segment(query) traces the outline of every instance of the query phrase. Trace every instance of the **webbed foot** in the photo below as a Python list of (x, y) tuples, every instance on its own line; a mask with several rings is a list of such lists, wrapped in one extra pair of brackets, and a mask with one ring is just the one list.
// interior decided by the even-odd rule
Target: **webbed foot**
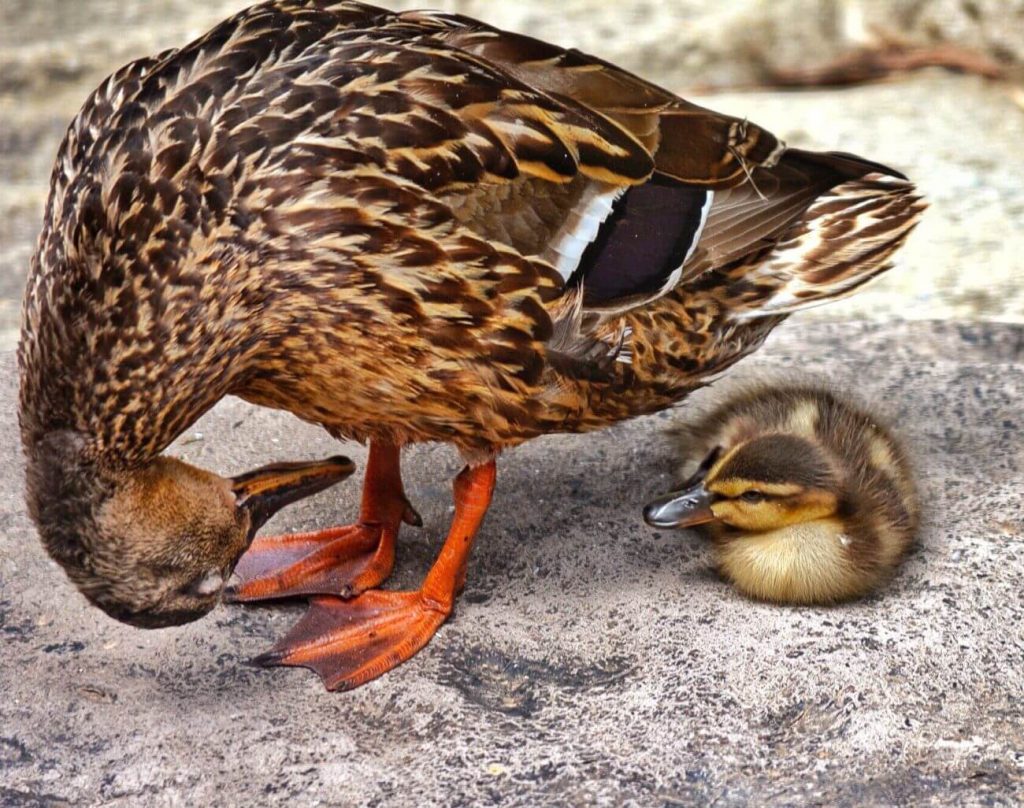
[(329, 690), (347, 690), (368, 682), (409, 659), (427, 643), (451, 612), (456, 597), (464, 583), (467, 563), (474, 539), (490, 503), (495, 480), (495, 463), (491, 461), (481, 466), (465, 469), (455, 481), (455, 515), (447, 538), (439, 556), (419, 591), (401, 592), (374, 590), (366, 591), (350, 600), (331, 597), (313, 598), (307, 612), (291, 631), (268, 652), (252, 661), (261, 666), (299, 666), (314, 669)]
[(372, 443), (366, 472), (360, 521), (352, 525), (331, 528), (315, 532), (276, 536), (257, 537), (235, 567), (236, 583), (225, 590), (225, 600), (232, 602), (247, 602), (304, 595), (329, 594), (350, 597), (380, 585), (389, 577), (393, 567), (397, 535), (401, 522), (419, 526), (422, 521), (404, 495), (400, 473), (398, 447)]

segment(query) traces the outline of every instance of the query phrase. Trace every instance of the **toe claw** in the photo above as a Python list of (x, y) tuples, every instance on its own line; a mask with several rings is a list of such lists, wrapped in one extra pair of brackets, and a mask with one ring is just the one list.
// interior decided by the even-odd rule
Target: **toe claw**
[(423, 526), (423, 521), (421, 516), (411, 504), (407, 500), (402, 516), (402, 521), (406, 524), (418, 528)]
[(264, 668), (274, 667), (282, 664), (287, 654), (279, 650), (272, 649), (248, 660), (245, 663), (253, 667)]

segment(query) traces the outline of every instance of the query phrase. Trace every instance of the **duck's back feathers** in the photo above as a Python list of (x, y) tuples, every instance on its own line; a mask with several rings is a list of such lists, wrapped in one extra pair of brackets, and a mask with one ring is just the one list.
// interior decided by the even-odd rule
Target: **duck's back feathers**
[[(179, 50), (131, 63), (102, 84), (72, 125), (60, 153), (44, 228), (25, 298), (25, 320), (33, 326), (22, 346), (29, 401), (53, 395), (56, 409), (80, 411), (69, 399), (100, 400), (102, 389), (158, 388), (164, 395), (153, 452), (219, 396), (243, 383), (250, 397), (322, 421), (333, 412), (376, 423), (381, 395), (393, 395), (388, 436), (443, 439), (480, 430), (481, 413), (495, 420), (478, 441), (499, 444), (548, 430), (593, 428), (669, 404), (749, 352), (785, 313), (849, 290), (880, 271), (921, 210), (910, 185), (889, 170), (855, 157), (797, 152), (752, 123), (700, 108), (596, 58), (455, 16), (425, 12), (395, 13), (353, 2), (274, 0), (243, 11)], [(349, 355), (362, 350), (395, 378), (366, 380), (366, 400), (351, 400), (352, 379), (326, 403), (298, 401), (308, 394), (269, 377), (300, 360), (332, 380), (343, 378)], [(197, 399), (182, 402), (176, 370), (199, 379), (188, 363), (200, 344), (208, 376)], [(44, 382), (51, 368), (83, 365), (65, 390)]]

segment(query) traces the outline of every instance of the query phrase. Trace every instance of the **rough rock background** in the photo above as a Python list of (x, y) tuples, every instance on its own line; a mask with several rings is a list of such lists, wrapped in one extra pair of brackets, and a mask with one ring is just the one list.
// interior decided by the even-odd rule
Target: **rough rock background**
[[(758, 121), (794, 144), (859, 152), (905, 170), (933, 204), (891, 274), (852, 300), (792, 318), (737, 375), (787, 367), (822, 375), (882, 406), (916, 454), (927, 509), (918, 548), (888, 587), (869, 600), (836, 609), (782, 609), (746, 602), (713, 576), (706, 551), (690, 535), (651, 531), (638, 520), (641, 502), (670, 483), (673, 462), (661, 433), (668, 416), (640, 419), (596, 436), (546, 438), (509, 454), (458, 612), (416, 660), (353, 694), (329, 697), (306, 671), (256, 671), (242, 664), (295, 622), (300, 608), (226, 608), (187, 628), (148, 633), (116, 625), (88, 607), (44, 555), (23, 511), (13, 356), (0, 362), (0, 637), (0, 805), (325, 804), (329, 805), (916, 804), (1016, 805), (1024, 799), (1024, 444), (1021, 419), (1024, 304), (1024, 98), (1018, 85), (1024, 54), (1024, 0), (673, 0), (544, 2), (378, 0), (393, 7), (440, 6), (604, 56), (682, 93), (701, 86), (700, 103)], [(246, 0), (0, 0), (0, 350), (16, 344), (20, 292), (44, 205), (51, 162), (64, 129), (87, 93), (109, 72), (133, 57), (189, 41)], [(896, 41), (918, 46), (952, 41), (1006, 65), (1009, 79), (998, 82), (936, 70), (843, 91), (759, 92), (752, 88), (777, 71), (822, 65), (860, 46)], [(175, 452), (225, 474), (275, 459), (319, 456), (336, 450), (324, 435), (285, 416), (227, 400), (180, 439)], [(404, 531), (395, 586), (415, 587), (441, 545), (457, 460), (443, 447), (419, 447), (405, 461), (409, 489), (427, 527)], [(270, 529), (296, 530), (350, 519), (359, 496), (355, 480), (283, 513)], [(345, 448), (362, 465), (363, 450)]]

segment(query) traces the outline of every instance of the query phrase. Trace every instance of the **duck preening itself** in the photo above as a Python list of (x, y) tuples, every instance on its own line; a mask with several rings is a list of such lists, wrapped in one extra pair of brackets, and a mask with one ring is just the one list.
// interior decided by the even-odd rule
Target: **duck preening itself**
[[(236, 600), (318, 594), (306, 616), (263, 662), (312, 667), (331, 689), (358, 686), (413, 655), (445, 620), (463, 583), (472, 542), (489, 505), (499, 452), (543, 433), (591, 430), (670, 406), (750, 352), (791, 312), (846, 294), (884, 271), (925, 207), (910, 182), (892, 169), (852, 155), (794, 150), (752, 123), (702, 109), (598, 59), (457, 16), (430, 12), (394, 13), (353, 2), (277, 0), (242, 11), (189, 45), (126, 65), (99, 86), (72, 123), (58, 154), (44, 224), (24, 298), (20, 411), (31, 511), (47, 548), (91, 600), (121, 620), (158, 626), (195, 617), (216, 601), (218, 585), (254, 533), (253, 499), (244, 486), (161, 456), (170, 442), (226, 394), (291, 412), (339, 437), (370, 443), (362, 506), (356, 524), (299, 536), (257, 539), (237, 566)], [(455, 518), (438, 560), (418, 592), (380, 591), (391, 570), (399, 525), (419, 519), (402, 491), (400, 448), (425, 440), (451, 443), (468, 463), (455, 482)], [(283, 502), (347, 475), (347, 461), (257, 474), (267, 501)]]
[(687, 455), (704, 457), (680, 489), (655, 500), (644, 511), (646, 522), (657, 527), (679, 528), (699, 526), (712, 540), (720, 572), (743, 592), (755, 598), (785, 603), (826, 604), (861, 596), (875, 588), (894, 569), (912, 541), (918, 520), (918, 504), (910, 466), (900, 445), (874, 415), (826, 388), (803, 385), (753, 387), (724, 401), (706, 417), (680, 429)]

